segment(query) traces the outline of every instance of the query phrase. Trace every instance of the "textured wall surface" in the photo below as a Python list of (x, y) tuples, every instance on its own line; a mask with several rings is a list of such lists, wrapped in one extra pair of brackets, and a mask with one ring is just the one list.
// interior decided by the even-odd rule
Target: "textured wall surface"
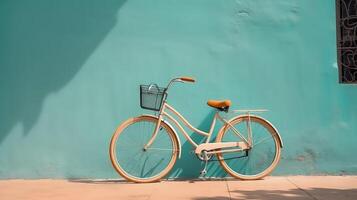
[[(176, 76), (187, 75), (196, 77), (198, 84), (176, 85), (171, 91), (168, 101), (198, 127), (207, 131), (213, 112), (206, 104), (208, 98), (227, 98), (233, 101), (232, 109), (245, 108), (266, 108), (272, 111), (263, 115), (274, 123), (281, 133), (285, 146), (281, 163), (274, 173), (278, 175), (297, 174), (357, 174), (357, 90), (355, 86), (338, 84), (338, 71), (336, 62), (335, 15), (335, 1), (331, 0), (193, 0), (130, 0), (76, 0), (39, 0), (35, 1), (1, 0), (0, 8), (0, 178), (117, 178), (116, 174), (110, 164), (108, 156), (108, 144), (115, 127), (126, 118), (148, 112), (140, 109), (138, 84), (156, 82), (161, 85), (166, 84), (169, 79)], [(192, 149), (189, 143), (182, 139), (183, 148), (182, 159), (178, 161), (170, 177), (197, 177), (202, 166), (195, 156), (189, 153)], [(225, 175), (216, 163), (209, 163), (209, 176), (221, 176)]]

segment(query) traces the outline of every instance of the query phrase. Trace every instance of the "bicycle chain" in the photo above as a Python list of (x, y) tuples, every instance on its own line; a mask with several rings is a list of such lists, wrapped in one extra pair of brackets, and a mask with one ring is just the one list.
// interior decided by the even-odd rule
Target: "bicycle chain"
[[(230, 160), (239, 158), (248, 157), (248, 153), (249, 155), (248, 151), (245, 151), (245, 155), (241, 156), (231, 157), (233, 158), (219, 159), (212, 159), (213, 157), (213, 155), (211, 159), (207, 160), (207, 162), (218, 161), (226, 160)], [(198, 155), (196, 155), (198, 158), (199, 160), (204, 161), (206, 160), (202, 160), (202, 159), (198, 157)]]

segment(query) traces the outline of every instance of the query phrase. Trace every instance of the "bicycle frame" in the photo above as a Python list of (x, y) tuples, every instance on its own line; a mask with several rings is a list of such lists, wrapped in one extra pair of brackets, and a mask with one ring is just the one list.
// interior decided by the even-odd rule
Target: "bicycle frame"
[[(171, 106), (164, 100), (161, 108), (158, 115), (158, 122), (150, 139), (144, 148), (148, 149), (155, 139), (159, 129), (162, 119), (166, 117), (178, 127), (184, 136), (190, 143), (190, 144), (196, 148), (195, 153), (200, 154), (202, 150), (208, 149), (212, 149), (212, 150), (220, 148), (236, 147), (240, 147), (240, 149), (234, 149), (213, 151), (208, 154), (212, 154), (220, 152), (231, 152), (242, 151), (251, 148), (252, 144), (251, 138), (252, 132), (250, 126), (250, 120), (247, 125), (249, 124), (248, 131), (248, 140), (233, 126), (227, 121), (219, 115), (219, 111), (216, 112), (210, 126), (209, 133), (198, 129), (193, 126), (176, 110)], [(214, 130), (216, 123), (217, 119), (231, 127), (233, 131), (236, 135), (243, 140), (239, 142), (231, 142), (211, 143), (210, 140)], [(206, 141), (204, 143), (200, 144), (195, 143), (192, 139), (177, 120), (166, 111), (168, 110), (181, 120), (180, 121), (184, 123), (184, 125), (196, 133), (197, 133), (206, 137)]]

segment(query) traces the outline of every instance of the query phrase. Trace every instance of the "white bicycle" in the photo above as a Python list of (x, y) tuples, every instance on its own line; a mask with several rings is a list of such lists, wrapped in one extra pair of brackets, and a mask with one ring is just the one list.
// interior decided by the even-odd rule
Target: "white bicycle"
[[(143, 115), (129, 119), (124, 122), (117, 128), (112, 137), (110, 144), (109, 152), (111, 161), (114, 168), (121, 176), (130, 181), (142, 183), (149, 182), (155, 182), (166, 176), (173, 167), (176, 161), (181, 155), (181, 145), (177, 132), (169, 122), (173, 123), (185, 137), (195, 148), (195, 153), (199, 159), (205, 162), (205, 167), (200, 174), (205, 174), (208, 160), (218, 160), (224, 170), (233, 177), (245, 180), (251, 180), (260, 179), (271, 173), (275, 168), (280, 160), (281, 150), (283, 146), (282, 140), (276, 128), (268, 121), (252, 113), (264, 112), (268, 110), (238, 110), (228, 111), (232, 101), (228, 100), (219, 101), (215, 100), (210, 100), (206, 103), (217, 110), (212, 121), (209, 132), (202, 131), (194, 127), (177, 111), (167, 103), (167, 93), (171, 85), (176, 82), (195, 82), (194, 78), (186, 77), (172, 79), (165, 89), (153, 84), (140, 86), (140, 104), (142, 108), (157, 111), (157, 115)], [(197, 144), (194, 142), (181, 125), (172, 115), (174, 115), (187, 127), (197, 133), (206, 137), (205, 143)], [(223, 121), (223, 125), (218, 132), (215, 142), (211, 142), (211, 137), (217, 120)], [(221, 116), (221, 112), (243, 113), (228, 120)]]

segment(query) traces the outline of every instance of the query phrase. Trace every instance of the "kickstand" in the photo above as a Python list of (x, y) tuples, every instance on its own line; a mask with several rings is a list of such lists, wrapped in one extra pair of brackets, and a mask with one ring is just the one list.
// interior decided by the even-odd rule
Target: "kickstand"
[(200, 177), (204, 177), (207, 173), (207, 172), (206, 168), (207, 170), (208, 160), (209, 160), (207, 156), (206, 152), (203, 152), (204, 160), (205, 164), (204, 168), (200, 173)]
[(204, 161), (205, 163), (204, 169), (200, 171), (200, 177), (204, 177), (207, 173), (206, 167), (207, 168), (208, 161)]

